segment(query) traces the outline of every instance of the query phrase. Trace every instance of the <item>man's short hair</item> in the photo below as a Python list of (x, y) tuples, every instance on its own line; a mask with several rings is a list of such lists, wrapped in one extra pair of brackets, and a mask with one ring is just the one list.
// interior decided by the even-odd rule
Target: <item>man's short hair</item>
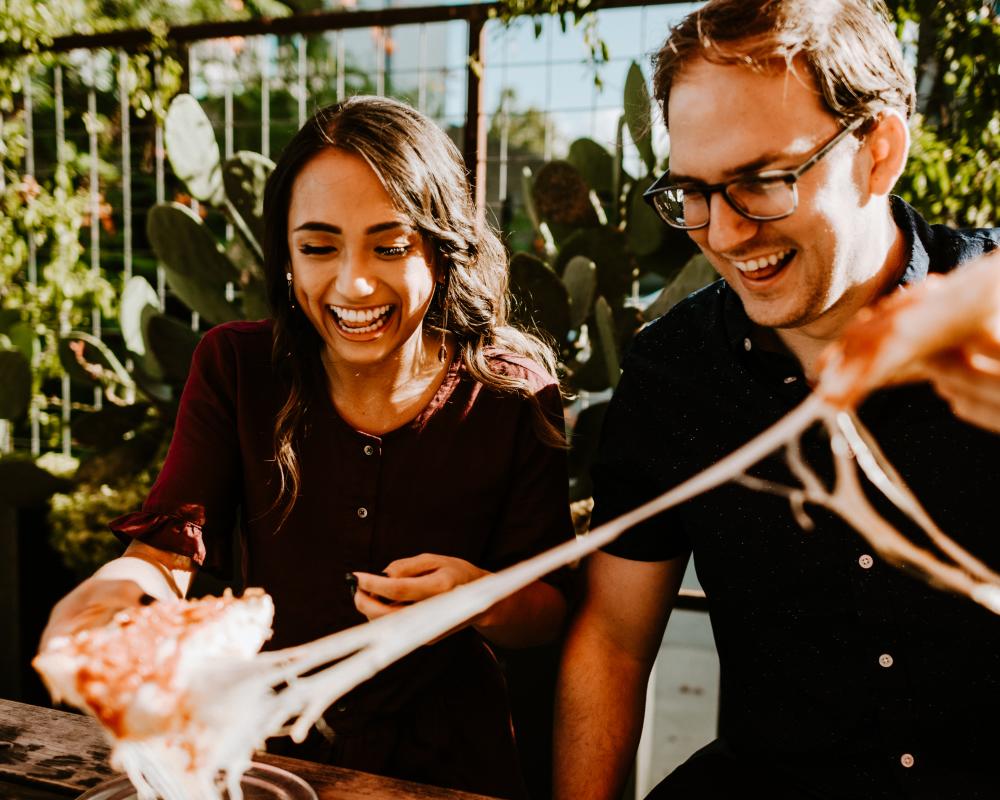
[(668, 126), (667, 106), (672, 85), (689, 62), (699, 57), (716, 64), (739, 64), (761, 70), (775, 67), (775, 61), (788, 65), (798, 57), (806, 62), (829, 109), (837, 118), (871, 117), (889, 107), (908, 117), (915, 107), (914, 76), (905, 61), (883, 0), (712, 0), (683, 19), (672, 31), (654, 59), (653, 94), (661, 106)]

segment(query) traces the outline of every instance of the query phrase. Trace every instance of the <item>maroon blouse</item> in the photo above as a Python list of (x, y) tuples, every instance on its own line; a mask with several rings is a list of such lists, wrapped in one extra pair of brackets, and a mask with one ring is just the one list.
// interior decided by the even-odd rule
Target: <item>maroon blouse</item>
[[(310, 407), (298, 445), (301, 493), (285, 525), (277, 529), (279, 513), (271, 510), (279, 483), (272, 442), (274, 419), (288, 392), (271, 367), (271, 323), (239, 322), (215, 327), (204, 336), (194, 356), (166, 462), (141, 511), (113, 521), (115, 532), (191, 558), (209, 570), (241, 576), (245, 586), (261, 586), (275, 599), (273, 649), (302, 643), (365, 621), (355, 608), (345, 575), (353, 571), (379, 572), (393, 560), (428, 552), (459, 557), (493, 572), (571, 537), (565, 451), (545, 445), (537, 436), (531, 399), (492, 390), (473, 380), (456, 359), (432, 400), (415, 420), (380, 437), (358, 432), (343, 421), (328, 397)], [(343, 766), (511, 798), (521, 793), (502, 680), (488, 646), (468, 628), (401, 661), (346, 697), (326, 715), (336, 735), (322, 757)], [(492, 362), (495, 369), (527, 379), (543, 409), (558, 423), (562, 412), (557, 385), (535, 365), (522, 358), (499, 353)], [(233, 569), (234, 534), (239, 537), (242, 565)]]

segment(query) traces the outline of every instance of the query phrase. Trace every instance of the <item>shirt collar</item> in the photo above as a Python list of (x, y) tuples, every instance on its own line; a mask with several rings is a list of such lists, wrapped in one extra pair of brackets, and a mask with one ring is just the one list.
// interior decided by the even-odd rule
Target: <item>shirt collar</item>
[[(929, 226), (909, 204), (894, 194), (890, 199), (892, 216), (896, 224), (903, 234), (908, 255), (906, 266), (897, 282), (900, 287), (922, 281), (927, 276), (930, 266), (930, 257), (924, 243), (931, 237)], [(728, 340), (731, 347), (737, 350), (746, 350), (746, 341), (753, 338), (756, 326), (746, 314), (742, 303), (737, 293), (723, 280), (723, 318)]]

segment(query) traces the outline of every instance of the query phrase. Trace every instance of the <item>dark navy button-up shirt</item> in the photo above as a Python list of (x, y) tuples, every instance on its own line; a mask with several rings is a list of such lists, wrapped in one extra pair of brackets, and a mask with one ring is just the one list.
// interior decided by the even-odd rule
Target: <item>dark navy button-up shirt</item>
[[(806, 507), (816, 527), (808, 533), (797, 524), (786, 499), (728, 483), (630, 530), (606, 551), (634, 560), (666, 560), (692, 550), (699, 578), (707, 594), (722, 671), (720, 735), (732, 751), (773, 772), (776, 781), (803, 788), (803, 796), (858, 798), (963, 798), (1000, 796), (1000, 619), (967, 600), (940, 592), (884, 562), (858, 533), (825, 509)], [(799, 364), (772, 332), (750, 322), (736, 293), (720, 281), (695, 294), (639, 334), (623, 365), (623, 375), (607, 415), (595, 475), (595, 526), (633, 508), (710, 465), (767, 428), (806, 398), (809, 389)], [(992, 566), (1000, 567), (1000, 523), (995, 496), (1000, 489), (1000, 436), (959, 421), (928, 385), (910, 385), (875, 392), (858, 412), (898, 471), (943, 530)], [(897, 198), (892, 209), (910, 250), (901, 284), (919, 281), (930, 272), (943, 272), (998, 245), (1000, 229), (961, 232), (928, 224)], [(803, 455), (822, 477), (833, 477), (827, 436), (817, 428), (802, 438)], [(753, 475), (787, 484), (795, 483), (780, 452), (752, 468)], [(871, 500), (891, 521), (903, 527), (900, 515), (872, 492)], [(911, 526), (901, 529), (927, 546)]]

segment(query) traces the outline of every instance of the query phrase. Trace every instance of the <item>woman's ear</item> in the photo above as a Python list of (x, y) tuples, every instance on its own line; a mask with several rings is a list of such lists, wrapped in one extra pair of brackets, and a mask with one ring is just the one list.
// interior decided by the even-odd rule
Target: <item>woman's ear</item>
[(910, 140), (908, 125), (902, 115), (896, 109), (884, 109), (878, 116), (876, 125), (864, 137), (870, 156), (869, 191), (876, 195), (888, 195), (902, 173), (908, 155)]

